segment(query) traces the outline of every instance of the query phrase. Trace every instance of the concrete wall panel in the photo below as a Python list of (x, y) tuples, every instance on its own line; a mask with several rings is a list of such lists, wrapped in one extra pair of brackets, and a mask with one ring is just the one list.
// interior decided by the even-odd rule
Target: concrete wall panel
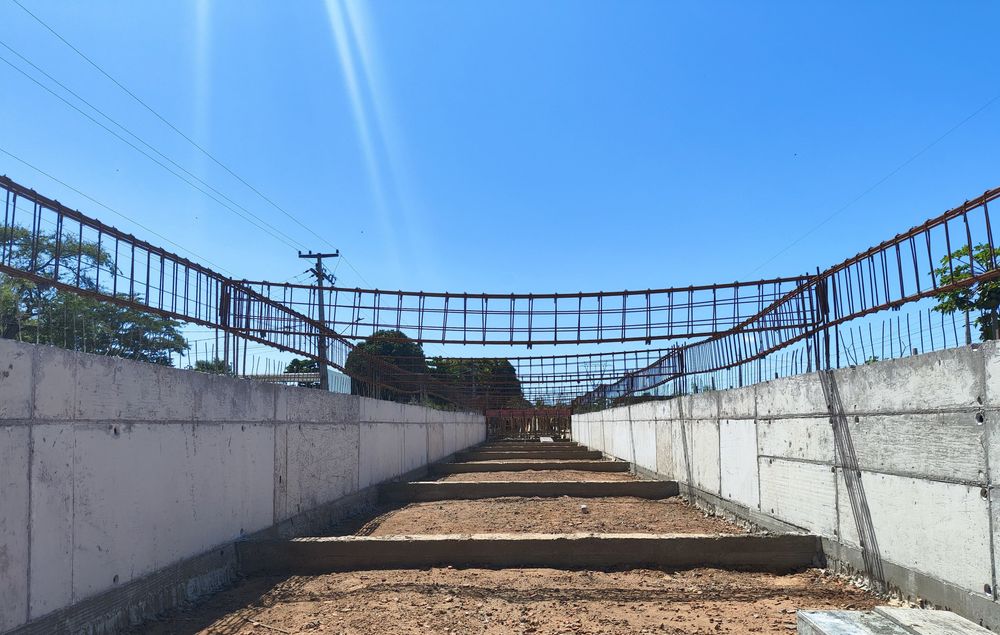
[(287, 437), (286, 445), (287, 461), (285, 480), (287, 501), (285, 518), (310, 510), (359, 490), (359, 428), (355, 425), (330, 425), (305, 423), (285, 425)]
[(692, 471), (694, 478), (694, 485), (700, 489), (717, 495), (720, 493), (721, 481), (720, 467), (719, 422), (714, 420), (695, 420), (686, 423), (691, 430), (692, 448), (691, 454), (692, 460)]
[(733, 419), (752, 419), (756, 417), (756, 386), (749, 386), (730, 390), (719, 391), (719, 417)]
[(444, 441), (444, 423), (429, 423), (426, 428), (427, 439), (428, 457), (431, 462), (442, 460), (446, 455)]
[(834, 536), (837, 528), (837, 495), (835, 477), (830, 466), (775, 459), (760, 458), (759, 462), (760, 500), (761, 510), (783, 521), (824, 536)]
[(27, 528), (29, 521), (29, 500), (30, 428), (26, 425), (0, 427), (0, 591), (0, 631), (11, 629), (26, 621), (28, 608), (28, 576), (29, 544)]
[[(379, 423), (361, 423), (360, 428), (359, 475), (359, 486), (363, 488), (382, 481), (390, 480), (403, 473), (403, 424)], [(454, 425), (445, 425), (446, 439), (450, 437), (452, 446), (456, 443), (456, 430)]]
[(834, 444), (832, 426), (828, 417), (816, 418), (796, 418), (762, 419), (758, 421), (758, 451), (761, 457), (777, 457), (820, 462), (832, 464), (834, 460)]
[(942, 414), (917, 414), (861, 416), (851, 418), (849, 424), (859, 464), (862, 469), (904, 475), (909, 475), (939, 480), (964, 481), (986, 485), (986, 431), (984, 426), (977, 423), (973, 412)]
[(894, 360), (883, 364), (866, 364), (836, 371), (837, 380), (845, 411), (853, 413), (873, 412), (886, 413), (920, 410), (942, 410), (960, 407), (976, 407), (984, 396), (979, 364), (976, 362), (977, 350), (964, 347)]
[(720, 487), (722, 497), (729, 499), (756, 510), (759, 503), (759, 485), (756, 422), (751, 419), (720, 420)]
[(0, 420), (19, 419), (28, 420), (32, 415), (32, 387), (34, 368), (34, 350), (9, 340), (0, 339)]
[(816, 373), (811, 373), (757, 384), (757, 416), (761, 418), (788, 417), (807, 415), (819, 415), (824, 416), (828, 415), (823, 388)]
[(66, 566), (73, 559), (73, 494), (75, 454), (74, 426), (65, 424), (33, 425), (31, 429), (33, 454), (31, 472), (32, 486), (31, 509), (31, 596), (30, 617), (40, 616), (69, 604), (72, 600), (72, 587), (70, 577), (65, 575)]
[[(883, 559), (981, 593), (985, 584), (992, 584), (988, 501), (981, 497), (981, 488), (967, 485), (945, 483), (877, 473), (863, 472), (862, 481), (881, 555)], [(844, 542), (859, 545), (856, 523), (842, 474), (838, 478), (840, 502), (840, 532)]]
[(681, 480), (675, 467), (673, 443), (675, 438), (674, 427), (680, 424), (669, 420), (660, 420), (655, 423), (656, 428), (655, 432), (656, 446), (656, 472), (665, 478), (673, 480)]
[(634, 446), (634, 461), (636, 465), (645, 469), (653, 471), (657, 470), (656, 445), (656, 423), (651, 420), (645, 420), (641, 421), (634, 421), (631, 427)]
[[(403, 454), (402, 473), (410, 472), (428, 463), (428, 450), (426, 429), (423, 424), (410, 423), (403, 425)], [(463, 446), (473, 445), (475, 441), (471, 433), (471, 427), (466, 424), (451, 424), (459, 426)]]
[(273, 516), (272, 498), (258, 493), (273, 491), (273, 426), (257, 424), (80, 424), (75, 427), (77, 466), (74, 478), (74, 513), (73, 596), (75, 602), (118, 584), (133, 580), (177, 561), (269, 526)]

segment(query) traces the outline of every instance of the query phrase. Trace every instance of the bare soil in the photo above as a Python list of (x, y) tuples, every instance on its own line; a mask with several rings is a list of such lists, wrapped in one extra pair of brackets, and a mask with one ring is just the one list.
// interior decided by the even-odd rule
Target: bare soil
[(382, 536), (391, 535), (500, 533), (745, 533), (744, 529), (717, 517), (709, 516), (678, 498), (651, 500), (627, 497), (587, 498), (566, 497), (552, 498), (516, 498), (512, 497), (477, 500), (455, 500), (413, 503), (384, 513), (371, 520), (356, 533), (364, 535)]
[(379, 634), (392, 635), (438, 633), (446, 634), (621, 635), (637, 633), (701, 635), (786, 634), (795, 632), (795, 609), (872, 609), (875, 598), (817, 570), (784, 575), (701, 569), (669, 573), (656, 570), (601, 572), (530, 569), (489, 570), (436, 568), (427, 570), (383, 570), (280, 579), (254, 578), (219, 594), (194, 610), (172, 613), (160, 621), (145, 624), (137, 632), (161, 635)]
[(446, 475), (436, 480), (443, 481), (459, 481), (472, 482), (495, 481), (543, 481), (547, 482), (558, 481), (632, 481), (638, 479), (626, 472), (599, 472), (575, 470), (527, 470), (525, 471), (482, 472), (472, 472)]

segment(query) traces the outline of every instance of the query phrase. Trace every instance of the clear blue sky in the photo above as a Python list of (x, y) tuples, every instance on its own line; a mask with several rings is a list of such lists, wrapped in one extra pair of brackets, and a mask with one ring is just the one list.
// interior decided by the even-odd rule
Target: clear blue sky
[[(31, 10), (196, 141), (343, 252), (364, 279), (342, 263), (337, 272), (343, 284), (421, 290), (539, 292), (658, 287), (798, 273), (831, 264), (1000, 183), (998, 132), (1000, 96), (996, 35), (1000, 5), (987, 2), (437, 2), (375, 1), (64, 2), (22, 0)], [(202, 196), (0, 62), (0, 145), (240, 277), (286, 280), (302, 272), (294, 250)], [(10, 0), (0, 0), (0, 40), (73, 89), (101, 110), (308, 248), (329, 247), (232, 179), (65, 47)], [(155, 242), (160, 241), (0, 153), (0, 172)], [(7, 48), (0, 55), (25, 67)], [(806, 234), (838, 210), (832, 222)]]

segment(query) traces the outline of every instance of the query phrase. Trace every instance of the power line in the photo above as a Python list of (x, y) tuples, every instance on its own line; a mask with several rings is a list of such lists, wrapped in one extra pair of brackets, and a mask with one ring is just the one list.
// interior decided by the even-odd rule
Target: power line
[(221, 161), (193, 139), (178, 128), (128, 88), (75, 46), (17, 0), (11, 0), (19, 7), (63, 43), (140, 105), (204, 155), (239, 181), (266, 202), (314, 236), (328, 245), (332, 247), (331, 243), (250, 183)]
[[(297, 241), (227, 196), (168, 157), (96, 107), (77, 95), (40, 69), (43, 74), (72, 94), (103, 117), (134, 138), (193, 179), (244, 212), (240, 212), (232, 206), (220, 200), (166, 165), (77, 106), (1, 55), (0, 60), (104, 130), (146, 157), (173, 175), (259, 229), (292, 248), (304, 246)], [(29, 63), (25, 58), (2, 42), (1, 44)]]
[(925, 146), (872, 185), (838, 209), (751, 271), (750, 276), (796, 245), (867, 195), (894, 176), (941, 141), (1000, 99), (999, 93), (973, 112), (954, 125), (941, 135)]
[[(228, 173), (266, 202), (301, 227), (330, 247), (335, 247), (332, 243), (314, 230), (245, 179), (172, 123), (161, 114), (64, 37), (47, 23), (17, 0), (11, 1), (49, 32), (141, 106), (201, 153)], [(342, 256), (350, 269), (368, 286), (373, 286), (348, 259)], [(46, 74), (51, 79), (61, 86), (58, 82)], [(86, 101), (77, 96), (82, 101)]]
[(0, 146), (0, 151), (15, 160), (33, 170), (105, 209), (128, 221), (179, 249), (186, 252), (199, 260), (216, 268), (234, 277), (234, 273), (181, 245), (145, 225), (96, 199), (5, 149)]

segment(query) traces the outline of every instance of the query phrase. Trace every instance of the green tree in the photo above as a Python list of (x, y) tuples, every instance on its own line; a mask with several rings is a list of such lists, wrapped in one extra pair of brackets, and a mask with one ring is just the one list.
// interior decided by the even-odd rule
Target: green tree
[(507, 359), (476, 359), (435, 357), (430, 360), (433, 373), (440, 383), (453, 387), (460, 406), (468, 409), (477, 410), (530, 407), (530, 403), (524, 397), (521, 383), (512, 364)]
[[(1000, 279), (994, 278), (988, 280), (972, 283), (936, 296), (938, 303), (933, 309), (946, 314), (958, 312), (979, 313), (974, 321), (983, 341), (998, 339), (1000, 308)], [(942, 258), (939, 267), (932, 271), (940, 286), (948, 286), (966, 281), (995, 269), (995, 264), (1000, 258), (1000, 253), (986, 244), (979, 244), (972, 249), (970, 258), (970, 247), (965, 246)]]
[(422, 347), (399, 330), (380, 330), (359, 343), (349, 354), (345, 363), (345, 370), (351, 378), (351, 393), (396, 401), (406, 402), (420, 399), (424, 390), (424, 382), (429, 378), (430, 373)]
[[(285, 373), (319, 373), (319, 363), (315, 360), (295, 358), (288, 363), (285, 369)], [(312, 388), (320, 388), (320, 381), (313, 382), (298, 382), (298, 386)]]
[(233, 375), (232, 368), (225, 360), (223, 360), (217, 358), (212, 360), (200, 360), (196, 361), (193, 370), (212, 374), (225, 375)]
[[(126, 306), (56, 289), (52, 284), (0, 273), (0, 337), (56, 346), (90, 353), (115, 356), (164, 365), (172, 365), (172, 353), (183, 354), (188, 344), (179, 332), (180, 322)], [(112, 256), (93, 242), (81, 241), (73, 236), (42, 233), (34, 240), (27, 229), (13, 226), (0, 244), (13, 267), (27, 273), (92, 291), (98, 291), (98, 270), (109, 278), (115, 265)], [(141, 302), (141, 297), (118, 294), (117, 298), (125, 303), (131, 300)]]

